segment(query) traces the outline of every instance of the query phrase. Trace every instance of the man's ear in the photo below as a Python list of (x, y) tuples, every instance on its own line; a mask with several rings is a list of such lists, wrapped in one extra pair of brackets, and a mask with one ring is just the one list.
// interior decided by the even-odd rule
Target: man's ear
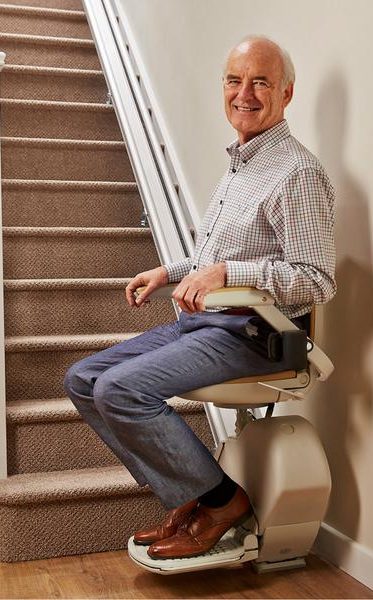
[(294, 86), (293, 82), (292, 84), (291, 82), (284, 90), (283, 94), (284, 108), (289, 104), (293, 96)]

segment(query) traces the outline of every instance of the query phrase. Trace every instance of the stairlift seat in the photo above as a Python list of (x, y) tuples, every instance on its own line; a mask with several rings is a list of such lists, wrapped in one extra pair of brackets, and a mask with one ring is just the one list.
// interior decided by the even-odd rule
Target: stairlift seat
[[(164, 575), (227, 566), (252, 561), (256, 570), (260, 572), (305, 566), (304, 556), (310, 551), (326, 510), (331, 488), (331, 477), (325, 453), (315, 430), (307, 420), (299, 416), (255, 418), (253, 414), (251, 418), (240, 420), (238, 412), (238, 436), (227, 439), (218, 446), (216, 457), (225, 472), (246, 489), (254, 509), (255, 516), (241, 528), (227, 532), (211, 552), (192, 559), (154, 560), (148, 556), (145, 549), (135, 545), (131, 537), (128, 546), (129, 556), (142, 568)], [(332, 363), (312, 339), (314, 322), (311, 318), (311, 342), (307, 350), (308, 367), (302, 371), (290, 370), (264, 375), (245, 377), (193, 390), (182, 394), (183, 398), (203, 402), (211, 402), (220, 408), (251, 409), (290, 399), (302, 399), (310, 390), (317, 380), (325, 381), (334, 369)], [(274, 300), (269, 294), (253, 288), (223, 288), (206, 295), (205, 308), (226, 307), (251, 307), (278, 332), (292, 331), (298, 328), (274, 306)], [(172, 297), (173, 286), (168, 285), (155, 292), (152, 297)]]

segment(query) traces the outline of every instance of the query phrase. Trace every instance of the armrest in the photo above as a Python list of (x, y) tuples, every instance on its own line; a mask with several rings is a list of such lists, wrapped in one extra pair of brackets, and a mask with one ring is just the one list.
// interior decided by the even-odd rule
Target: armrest
[[(211, 308), (219, 306), (234, 307), (239, 307), (246, 306), (250, 307), (272, 305), (274, 304), (274, 299), (267, 293), (251, 287), (232, 287), (228, 288), (221, 288), (209, 293), (205, 299), (205, 308)], [(176, 285), (170, 284), (160, 288), (151, 294), (150, 298), (171, 298)], [(138, 288), (137, 293), (139, 294), (145, 288)]]
[[(232, 287), (230, 288), (221, 288), (208, 294), (205, 299), (205, 308), (212, 308), (221, 306), (228, 307), (255, 307), (255, 311), (264, 319), (276, 330), (280, 332), (297, 329), (296, 325), (281, 312), (278, 308), (274, 306), (274, 299), (267, 293), (252, 287)], [(322, 381), (326, 380), (334, 370), (333, 364), (323, 351), (313, 342), (312, 350), (308, 352), (308, 361), (315, 369), (317, 373), (317, 378)], [(150, 297), (153, 298), (171, 298), (176, 285), (170, 284), (155, 291)], [(141, 293), (144, 288), (138, 288), (137, 293)]]

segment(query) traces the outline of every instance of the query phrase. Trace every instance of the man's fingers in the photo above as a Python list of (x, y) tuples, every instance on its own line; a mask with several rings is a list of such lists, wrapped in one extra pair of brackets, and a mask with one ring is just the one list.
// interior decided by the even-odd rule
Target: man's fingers
[(205, 297), (206, 294), (200, 291), (199, 291), (196, 296), (194, 300), (194, 303), (196, 307), (197, 311), (202, 312), (205, 310), (205, 305), (204, 301)]
[(150, 302), (151, 301), (147, 299), (156, 288), (156, 286), (152, 284), (148, 284), (142, 292), (136, 297), (135, 301), (135, 305), (138, 307), (142, 305), (146, 302)]
[(127, 286), (126, 289), (125, 294), (126, 292), (126, 298), (130, 306), (136, 306), (137, 304), (137, 300), (135, 296), (135, 293), (137, 289), (145, 284), (145, 283), (142, 278), (142, 277), (137, 276), (131, 280)]

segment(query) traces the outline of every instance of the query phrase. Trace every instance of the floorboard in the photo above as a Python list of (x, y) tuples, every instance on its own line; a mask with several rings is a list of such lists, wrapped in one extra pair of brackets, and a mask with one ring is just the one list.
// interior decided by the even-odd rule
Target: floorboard
[(48, 599), (52, 598), (75, 599), (81, 598), (100, 599), (196, 599), (203, 598), (226, 599), (304, 599), (308, 598), (327, 599), (358, 599), (373, 598), (373, 592), (343, 572), (313, 556), (308, 556), (308, 568), (261, 575), (256, 575), (248, 564), (239, 568), (231, 569), (211, 570), (206, 572), (165, 577), (142, 571), (129, 559), (125, 551), (103, 553), (10, 564), (0, 563), (0, 599)]

